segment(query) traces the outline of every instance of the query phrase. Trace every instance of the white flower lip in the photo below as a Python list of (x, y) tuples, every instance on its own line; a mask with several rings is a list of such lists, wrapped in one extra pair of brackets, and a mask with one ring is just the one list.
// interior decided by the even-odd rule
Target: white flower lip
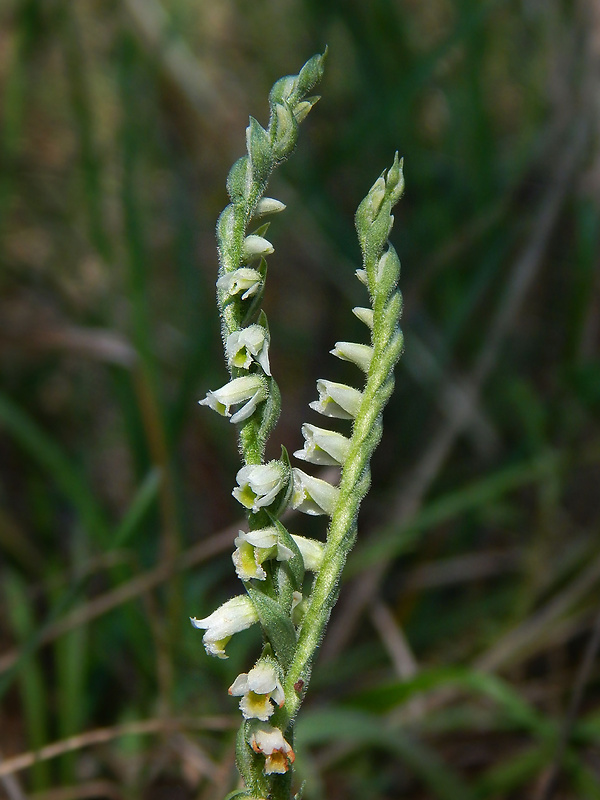
[(341, 341), (336, 343), (335, 348), (329, 352), (342, 360), (353, 363), (366, 374), (369, 370), (373, 355), (373, 348), (369, 345), (361, 344), (350, 342)]
[(309, 404), (310, 408), (328, 417), (344, 419), (354, 419), (358, 413), (362, 399), (362, 392), (348, 385), (337, 383), (320, 378), (317, 382), (317, 388), (319, 395), (318, 401), (314, 401)]
[(302, 433), (305, 439), (304, 448), (293, 453), (296, 458), (319, 465), (342, 466), (345, 462), (350, 444), (350, 440), (341, 434), (306, 423), (302, 427)]
[(236, 476), (238, 486), (234, 488), (232, 494), (243, 506), (257, 513), (259, 509), (270, 505), (285, 485), (286, 479), (285, 469), (280, 462), (273, 461), (263, 465), (248, 465), (239, 470)]
[(294, 553), (279, 541), (278, 533), (276, 527), (269, 527), (248, 532), (239, 531), (239, 535), (235, 540), (236, 549), (232, 555), (232, 559), (238, 576), (243, 582), (252, 579), (265, 580), (267, 575), (262, 565), (267, 559), (275, 558), (279, 561), (288, 561)]
[(293, 764), (295, 757), (294, 751), (289, 744), (284, 738), (280, 729), (267, 724), (263, 724), (255, 728), (250, 737), (250, 745), (255, 752), (265, 754), (266, 760), (264, 771), (267, 774), (283, 774), (287, 772), (290, 764)]
[(255, 269), (247, 267), (241, 267), (232, 272), (225, 274), (218, 279), (216, 284), (218, 289), (225, 292), (229, 296), (233, 296), (242, 292), (241, 300), (245, 300), (257, 294), (263, 281), (261, 274)]
[(266, 375), (271, 376), (268, 352), (269, 344), (268, 334), (265, 328), (257, 324), (253, 324), (247, 327), (231, 333), (226, 340), (225, 349), (229, 367), (236, 367), (248, 370), (254, 361), (258, 362)]
[[(199, 401), (199, 405), (206, 405), (216, 411), (223, 416), (229, 417), (232, 423), (242, 422), (253, 414), (258, 404), (267, 398), (267, 391), (264, 379), (257, 375), (248, 375), (234, 379), (219, 389), (209, 391), (204, 399)], [(232, 416), (230, 412), (231, 406), (242, 404), (245, 404)]]
[(293, 508), (309, 515), (327, 515), (331, 516), (339, 496), (339, 489), (325, 481), (311, 476), (301, 470), (293, 468), (293, 488), (291, 504)]
[(260, 558), (260, 549), (252, 546), (244, 537), (243, 532), (240, 531), (241, 536), (237, 537), (235, 541), (236, 548), (232, 554), (232, 559), (237, 576), (243, 581), (253, 580), (266, 580), (267, 574), (262, 565)]
[(231, 637), (236, 633), (246, 629), (258, 621), (258, 616), (253, 604), (248, 596), (240, 595), (229, 600), (204, 619), (190, 618), (192, 625), (197, 628), (206, 630), (203, 641), (207, 653), (223, 659), (227, 658), (224, 648)]

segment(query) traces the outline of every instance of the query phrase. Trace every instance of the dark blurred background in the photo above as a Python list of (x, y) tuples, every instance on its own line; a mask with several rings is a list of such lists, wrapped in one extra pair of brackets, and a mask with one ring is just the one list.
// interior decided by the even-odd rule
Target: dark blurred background
[[(240, 713), (225, 687), (252, 663), (260, 641), (253, 631), (234, 637), (226, 662), (208, 658), (187, 616), (204, 616), (240, 588), (229, 560), (241, 515), (230, 493), (239, 464), (234, 428), (196, 402), (226, 380), (214, 294), (217, 267), (214, 234), (229, 166), (243, 151), (248, 114), (267, 124), (269, 86), (330, 46), (321, 100), (302, 126), (297, 152), (274, 176), (268, 193), (288, 204), (269, 230), (273, 244), (265, 303), (272, 334), (272, 364), (283, 393), (283, 412), (268, 455), (299, 448), (316, 378), (355, 380), (328, 352), (335, 342), (365, 336), (349, 309), (366, 301), (353, 274), (361, 259), (353, 228), (354, 209), (397, 150), (405, 157), (406, 194), (398, 206), (392, 239), (403, 262), (405, 351), (373, 468), (373, 489), (360, 514), (359, 539), (297, 729), (298, 776), (306, 781), (305, 800), (600, 799), (600, 537), (600, 395), (598, 254), (600, 17), (599, 0), (276, 0), (1, 0), (0, 14), (0, 792), (11, 799), (129, 798), (221, 800), (236, 784), (232, 747)], [(323, 521), (290, 517), (292, 531), (322, 537)]]

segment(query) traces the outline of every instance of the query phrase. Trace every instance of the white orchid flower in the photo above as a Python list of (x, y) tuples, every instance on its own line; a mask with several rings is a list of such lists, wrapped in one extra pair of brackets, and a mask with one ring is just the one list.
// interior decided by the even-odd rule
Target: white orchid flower
[(309, 475), (301, 470), (293, 468), (293, 488), (291, 504), (293, 508), (310, 515), (321, 515), (325, 514), (331, 516), (339, 495), (339, 489), (325, 481)]
[(207, 653), (218, 657), (222, 659), (226, 659), (225, 647), (234, 634), (248, 628), (258, 621), (258, 615), (252, 602), (248, 596), (240, 595), (229, 600), (204, 619), (190, 618), (193, 626), (200, 629), (207, 629), (202, 639)]
[(256, 323), (245, 328), (235, 331), (228, 336), (225, 345), (225, 351), (229, 367), (236, 367), (248, 370), (254, 361), (259, 363), (266, 375), (271, 375), (268, 352), (269, 344), (268, 334), (265, 328)]
[[(249, 375), (233, 379), (221, 388), (208, 392), (205, 398), (198, 403), (202, 405), (206, 405), (216, 411), (223, 416), (230, 417), (231, 423), (239, 423), (250, 417), (254, 412), (258, 404), (267, 398), (267, 390), (265, 379), (258, 375)], [(243, 404), (235, 414), (231, 415), (230, 407)]]
[(344, 464), (350, 444), (350, 440), (341, 434), (306, 423), (302, 425), (302, 433), (305, 439), (304, 448), (294, 452), (294, 457), (308, 462), (320, 465), (340, 466)]
[(316, 572), (320, 570), (322, 564), (325, 549), (323, 543), (316, 540), (291, 534), (292, 538), (298, 547), (302, 556), (305, 570)]
[(287, 772), (290, 766), (295, 760), (295, 755), (293, 750), (289, 743), (284, 739), (282, 731), (267, 724), (262, 724), (257, 726), (253, 731), (250, 738), (250, 745), (255, 752), (265, 754), (266, 760), (264, 771), (267, 774), (283, 774)]
[(225, 293), (229, 296), (234, 296), (241, 293), (241, 299), (245, 300), (257, 294), (263, 282), (263, 278), (257, 270), (247, 267), (242, 267), (220, 277), (217, 281), (217, 288)]
[(274, 666), (261, 658), (249, 672), (240, 674), (228, 690), (230, 695), (242, 697), (239, 706), (245, 719), (258, 719), (265, 722), (275, 712), (275, 706), (271, 703), (271, 699), (280, 708), (284, 705), (285, 697), (283, 688), (279, 680), (277, 672)]
[(272, 461), (267, 464), (261, 465), (248, 465), (239, 470), (236, 476), (238, 486), (234, 488), (232, 494), (244, 507), (257, 513), (260, 508), (269, 506), (286, 484), (287, 476), (286, 470), (281, 462)]
[(317, 388), (319, 395), (319, 399), (310, 403), (310, 408), (328, 417), (344, 419), (352, 419), (357, 416), (363, 396), (361, 392), (352, 387), (320, 378), (317, 382)]

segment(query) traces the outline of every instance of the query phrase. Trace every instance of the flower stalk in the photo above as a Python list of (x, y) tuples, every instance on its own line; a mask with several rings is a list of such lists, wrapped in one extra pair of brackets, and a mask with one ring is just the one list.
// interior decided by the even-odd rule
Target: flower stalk
[[(227, 385), (208, 393), (202, 403), (240, 426), (240, 446), (244, 463), (237, 475), (233, 496), (246, 509), (249, 530), (236, 536), (231, 560), (247, 594), (234, 597), (204, 619), (191, 619), (194, 625), (205, 630), (203, 641), (208, 654), (227, 659), (225, 648), (232, 635), (259, 622), (264, 634), (263, 650), (253, 667), (237, 676), (228, 692), (238, 700), (243, 720), (237, 740), (237, 762), (245, 787), (229, 794), (227, 800), (290, 800), (292, 788), (293, 723), (307, 687), (315, 655), (334, 604), (344, 564), (355, 539), (359, 506), (370, 486), (370, 459), (382, 435), (382, 411), (394, 387), (393, 369), (402, 352), (403, 340), (398, 324), (403, 300), (397, 288), (400, 262), (388, 239), (394, 219), (390, 211), (403, 193), (402, 163), (396, 155), (390, 170), (380, 176), (358, 208), (355, 222), (364, 262), (356, 275), (368, 290), (369, 305), (352, 309), (369, 333), (369, 343), (337, 342), (332, 355), (356, 365), (360, 388), (324, 379), (317, 380), (318, 399), (309, 406), (323, 417), (346, 420), (347, 435), (307, 422), (301, 427), (305, 445), (293, 455), (307, 465), (340, 467), (339, 486), (291, 466), (284, 447), (280, 460), (264, 462), (265, 444), (280, 411), (280, 396), (269, 362), (270, 337), (266, 317), (260, 309), (266, 276), (266, 258), (275, 250), (267, 237), (267, 224), (248, 230), (253, 220), (284, 210), (283, 203), (263, 196), (272, 170), (290, 154), (296, 142), (298, 127), (319, 98), (305, 97), (322, 75), (324, 55), (312, 57), (297, 75), (280, 79), (270, 92), (270, 121), (265, 130), (251, 117), (247, 132), (247, 154), (234, 164), (226, 182), (231, 201), (219, 218), (217, 229), (220, 268), (217, 289), (225, 356), (231, 379)], [(331, 518), (325, 542), (290, 534), (279, 518), (288, 506), (307, 514)]]

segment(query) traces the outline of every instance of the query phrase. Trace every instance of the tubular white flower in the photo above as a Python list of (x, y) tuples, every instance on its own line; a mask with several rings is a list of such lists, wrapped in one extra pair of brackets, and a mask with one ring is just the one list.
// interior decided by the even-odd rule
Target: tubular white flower
[(323, 561), (324, 553), (324, 544), (316, 540), (303, 537), (292, 534), (292, 538), (298, 547), (303, 559), (305, 569), (309, 571), (316, 572), (320, 570)]
[(371, 331), (373, 327), (374, 315), (373, 309), (369, 308), (361, 307), (356, 307), (352, 309), (352, 310), (356, 317), (365, 324)]
[(272, 461), (264, 465), (249, 465), (240, 469), (236, 476), (238, 486), (234, 488), (232, 494), (243, 506), (257, 513), (260, 508), (269, 506), (281, 490), (285, 487), (287, 476), (286, 471), (281, 462)]
[(257, 726), (253, 731), (250, 738), (250, 745), (255, 752), (264, 754), (266, 757), (264, 772), (267, 774), (283, 774), (287, 772), (290, 766), (295, 760), (295, 754), (288, 742), (284, 739), (283, 734), (279, 728), (275, 728), (267, 724), (263, 724)]
[(333, 382), (320, 378), (317, 382), (317, 388), (319, 395), (318, 401), (314, 401), (309, 404), (310, 408), (328, 417), (344, 419), (352, 419), (357, 416), (362, 398), (362, 393), (356, 389), (347, 385)]
[(344, 464), (350, 444), (350, 440), (342, 434), (318, 427), (305, 422), (302, 426), (302, 433), (305, 439), (304, 448), (293, 453), (296, 458), (319, 465), (340, 466)]
[(293, 488), (291, 504), (293, 508), (310, 515), (321, 515), (325, 514), (331, 516), (339, 495), (339, 489), (325, 481), (309, 475), (301, 470), (293, 468)]
[(253, 604), (248, 596), (242, 595), (231, 599), (221, 606), (205, 619), (190, 618), (193, 626), (200, 629), (207, 629), (203, 637), (203, 642), (207, 653), (223, 659), (227, 658), (225, 647), (232, 636), (236, 633), (246, 629), (258, 621), (258, 616)]
[(236, 367), (248, 370), (252, 364), (253, 360), (259, 363), (266, 375), (271, 375), (268, 352), (269, 344), (268, 334), (265, 328), (257, 324), (253, 324), (245, 328), (231, 333), (227, 338), (225, 345), (225, 350), (229, 368)]
[(239, 706), (245, 719), (258, 719), (265, 722), (275, 712), (271, 699), (280, 709), (285, 701), (285, 695), (274, 666), (261, 658), (249, 672), (240, 674), (228, 690), (230, 695), (242, 697)]
[[(199, 401), (199, 405), (206, 405), (216, 411), (223, 416), (230, 417), (230, 421), (234, 423), (240, 422), (251, 416), (259, 403), (267, 398), (267, 388), (264, 379), (258, 375), (250, 375), (236, 378), (217, 390), (209, 391), (204, 399)], [(232, 416), (230, 410), (231, 406), (238, 405), (244, 403), (241, 409)]]
[(258, 217), (280, 212), (286, 209), (286, 205), (277, 199), (267, 197), (263, 197), (258, 203), (254, 212), (254, 217)]
[(373, 347), (367, 345), (350, 342), (342, 342), (336, 342), (335, 348), (329, 352), (342, 360), (353, 363), (366, 373), (368, 372), (373, 356)]
[(220, 277), (217, 281), (217, 288), (225, 293), (229, 296), (234, 296), (242, 292), (241, 300), (245, 300), (257, 294), (263, 282), (263, 278), (257, 270), (247, 267), (242, 267)]
[(241, 580), (246, 581), (252, 579), (262, 580), (266, 579), (266, 573), (261, 564), (268, 559), (275, 558), (279, 561), (288, 561), (293, 555), (291, 550), (279, 541), (278, 533), (276, 527), (269, 527), (248, 532), (239, 531), (239, 535), (235, 540), (236, 549), (232, 555), (232, 559), (238, 576)]
[(266, 256), (274, 252), (274, 247), (268, 240), (255, 234), (250, 234), (244, 239), (243, 248), (243, 258), (245, 262), (250, 262)]

